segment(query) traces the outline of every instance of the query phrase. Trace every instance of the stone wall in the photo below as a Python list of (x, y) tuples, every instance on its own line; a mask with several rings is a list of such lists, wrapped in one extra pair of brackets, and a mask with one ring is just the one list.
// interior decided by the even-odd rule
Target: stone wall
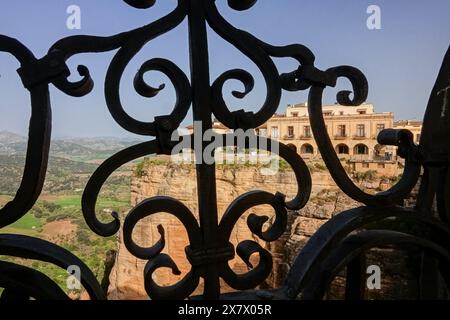
[[(272, 252), (274, 259), (274, 269), (265, 286), (278, 286), (282, 283), (291, 264), (300, 250), (314, 232), (334, 214), (360, 205), (339, 191), (326, 170), (313, 169), (312, 177), (313, 183), (312, 196), (306, 207), (299, 211), (291, 211), (288, 215), (288, 229), (280, 239), (273, 243), (267, 244), (258, 239), (247, 229), (246, 218), (251, 212), (273, 216), (273, 210), (268, 206), (254, 207), (241, 218), (233, 230), (231, 241), (234, 245), (248, 239), (257, 241)], [(145, 166), (139, 177), (135, 176), (132, 180), (132, 189), (131, 198), (134, 205), (147, 198), (157, 195), (171, 196), (183, 202), (193, 213), (197, 214), (197, 191), (195, 170), (194, 166), (169, 164), (150, 164)], [(222, 166), (217, 168), (217, 188), (218, 210), (220, 217), (231, 202), (240, 195), (251, 190), (265, 190), (273, 193), (282, 192), (290, 199), (298, 191), (294, 173), (289, 170), (281, 171), (275, 176), (264, 176), (256, 166)], [(186, 232), (180, 222), (169, 214), (161, 213), (145, 219), (136, 226), (133, 237), (137, 243), (143, 246), (149, 246), (159, 239), (157, 225), (162, 224), (166, 232), (166, 247), (164, 251), (174, 259), (182, 272), (182, 276), (191, 269), (183, 251), (188, 243)], [(111, 272), (109, 294), (109, 299), (148, 299), (143, 286), (143, 269), (146, 262), (135, 257), (127, 251), (120, 236), (118, 252), (115, 266)], [(168, 285), (181, 278), (173, 275), (166, 268), (156, 272), (156, 281), (162, 285)], [(237, 257), (229, 263), (236, 272), (247, 272), (247, 266)], [(232, 289), (223, 284), (224, 292)], [(201, 284), (196, 293), (202, 293)]]

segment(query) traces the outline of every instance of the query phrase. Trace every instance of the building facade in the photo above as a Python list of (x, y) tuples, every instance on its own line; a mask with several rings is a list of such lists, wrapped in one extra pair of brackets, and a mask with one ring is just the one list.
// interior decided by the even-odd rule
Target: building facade
[[(328, 133), (332, 142), (336, 152), (340, 158), (366, 160), (372, 159), (381, 160), (388, 160), (393, 158), (395, 150), (388, 147), (380, 146), (377, 142), (377, 135), (381, 130), (394, 127), (394, 116), (393, 112), (375, 113), (373, 105), (369, 104), (365, 104), (357, 107), (350, 107), (337, 105), (327, 106), (323, 106), (323, 113)], [(313, 158), (319, 156), (319, 151), (310, 126), (308, 109), (306, 104), (299, 104), (295, 105), (289, 105), (285, 114), (272, 117), (266, 124), (257, 129), (257, 133), (278, 140), (283, 143), (293, 145), (302, 156), (306, 158)]]
[[(398, 166), (396, 148), (391, 146), (385, 146), (378, 144), (377, 137), (380, 131), (389, 128), (404, 128), (412, 131), (416, 144), (420, 138), (422, 123), (417, 121), (404, 121), (394, 122), (394, 112), (388, 112), (376, 113), (373, 104), (365, 104), (355, 107), (336, 105), (323, 106), (323, 114), (328, 134), (339, 158), (347, 163), (349, 170), (361, 172), (372, 170), (391, 176), (396, 174)], [(319, 159), (320, 155), (310, 124), (307, 103), (288, 106), (285, 114), (275, 115), (265, 124), (257, 128), (257, 134), (275, 139), (296, 149), (299, 154), (305, 159)]]
[(414, 143), (419, 144), (421, 136), (422, 126), (422, 121), (410, 120), (404, 120), (400, 121), (394, 122), (394, 128), (399, 129), (406, 129), (412, 132), (412, 133), (414, 137)]
[[(419, 121), (394, 121), (394, 112), (375, 112), (374, 105), (366, 103), (357, 107), (336, 105), (323, 106), (323, 114), (328, 134), (338, 156), (350, 171), (358, 172), (375, 171), (382, 175), (391, 176), (398, 175), (399, 164), (403, 161), (397, 158), (397, 147), (380, 145), (377, 141), (377, 137), (380, 131), (388, 128), (405, 129), (410, 130), (413, 134), (415, 143), (419, 143), (423, 123)], [(276, 114), (263, 125), (256, 129), (256, 134), (274, 139), (293, 148), (306, 160), (319, 160), (321, 156), (311, 128), (307, 103), (288, 105), (286, 114)], [(220, 134), (232, 133), (232, 131), (219, 122), (213, 121), (213, 129)], [(187, 128), (190, 135), (193, 131), (194, 127), (190, 124)]]

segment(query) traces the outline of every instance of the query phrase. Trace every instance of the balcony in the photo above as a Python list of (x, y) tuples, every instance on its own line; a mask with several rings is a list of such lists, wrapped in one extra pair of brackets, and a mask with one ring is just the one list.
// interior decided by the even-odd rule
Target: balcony
[(301, 140), (311, 140), (313, 138), (312, 135), (302, 135), (298, 138)]
[(337, 140), (344, 140), (348, 138), (348, 135), (346, 134), (338, 134), (334, 136), (334, 139)]
[(284, 135), (283, 138), (285, 140), (294, 140), (295, 139), (295, 135)]
[(359, 162), (363, 161), (367, 161), (372, 160), (372, 159), (369, 154), (354, 154), (350, 156), (350, 160), (353, 161), (359, 161)]
[(368, 138), (365, 134), (363, 135), (354, 135), (353, 138), (355, 140), (364, 140)]
[(376, 161), (388, 161), (386, 162), (396, 161), (397, 159), (397, 157), (391, 154), (387, 154), (383, 155), (373, 155), (373, 160)]

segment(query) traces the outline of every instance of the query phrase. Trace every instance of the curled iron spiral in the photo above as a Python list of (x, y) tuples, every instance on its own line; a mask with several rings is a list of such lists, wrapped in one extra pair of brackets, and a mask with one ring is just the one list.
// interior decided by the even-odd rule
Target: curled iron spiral
[[(177, 144), (185, 142), (197, 154), (206, 150), (205, 145), (195, 146), (193, 136), (184, 136), (174, 141), (171, 134), (183, 123), (191, 107), (196, 121), (203, 121), (202, 133), (210, 128), (212, 115), (231, 130), (253, 130), (271, 118), (278, 108), (283, 90), (295, 92), (309, 89), (308, 106), (313, 133), (324, 161), (336, 183), (347, 195), (367, 206), (336, 214), (311, 239), (295, 260), (283, 287), (276, 290), (274, 296), (293, 299), (299, 296), (305, 299), (321, 298), (337, 272), (373, 246), (414, 244), (438, 259), (444, 280), (450, 284), (448, 245), (450, 237), (448, 227), (430, 218), (432, 200), (423, 196), (415, 209), (401, 208), (402, 203), (417, 183), (421, 171), (426, 163), (422, 194), (437, 194), (439, 213), (443, 221), (448, 222), (449, 159), (445, 143), (434, 147), (431, 142), (433, 137), (447, 137), (448, 128), (443, 123), (436, 134), (430, 123), (438, 122), (435, 109), (436, 93), (450, 73), (450, 56), (448, 52), (429, 105), (424, 128), (424, 138), (419, 146), (414, 144), (411, 133), (405, 130), (386, 129), (377, 137), (380, 144), (397, 146), (399, 155), (407, 161), (401, 181), (389, 190), (373, 195), (365, 193), (348, 177), (333, 148), (325, 126), (322, 110), (322, 96), (326, 87), (335, 87), (339, 78), (346, 78), (352, 83), (352, 91), (344, 90), (337, 93), (337, 101), (343, 106), (358, 106), (367, 99), (368, 83), (362, 72), (351, 66), (340, 66), (323, 71), (316, 68), (314, 54), (304, 45), (273, 46), (230, 24), (219, 12), (216, 0), (178, 0), (175, 8), (167, 15), (143, 27), (108, 37), (73, 36), (62, 39), (53, 44), (45, 57), (38, 59), (19, 41), (0, 34), (0, 51), (13, 55), (20, 64), (19, 75), (31, 98), (31, 113), (26, 161), (20, 186), (13, 200), (0, 209), (0, 228), (10, 225), (28, 213), (42, 192), (48, 161), (51, 130), (50, 83), (67, 95), (81, 97), (89, 94), (95, 86), (89, 68), (83, 65), (76, 67), (81, 80), (69, 81), (71, 73), (66, 63), (74, 55), (91, 52), (98, 53), (116, 50), (105, 77), (104, 92), (107, 108), (116, 122), (128, 132), (153, 138), (149, 141), (124, 149), (103, 162), (89, 179), (82, 197), (82, 209), (85, 220), (92, 231), (103, 237), (112, 236), (120, 230), (121, 223), (118, 212), (112, 212), (113, 221), (105, 222), (99, 220), (95, 210), (100, 191), (108, 178), (122, 165), (148, 155), (171, 155)], [(230, 241), (232, 230), (245, 213), (259, 205), (270, 205), (275, 212), (274, 221), (264, 230), (269, 218), (252, 213), (246, 219), (249, 230), (263, 243), (277, 241), (287, 229), (288, 210), (301, 210), (308, 202), (312, 186), (311, 175), (303, 159), (286, 145), (264, 137), (257, 137), (257, 149), (274, 153), (287, 162), (293, 170), (298, 188), (296, 195), (288, 201), (283, 194), (257, 190), (240, 195), (227, 207), (220, 221), (217, 214), (215, 164), (197, 164), (199, 209), (198, 217), (176, 198), (155, 196), (139, 203), (130, 211), (123, 222), (123, 235), (126, 248), (136, 257), (147, 261), (144, 271), (144, 288), (151, 299), (184, 299), (193, 294), (203, 277), (205, 299), (220, 298), (220, 278), (237, 291), (257, 288), (268, 278), (273, 268), (272, 254), (257, 241), (245, 240), (234, 246)], [(189, 26), (191, 69), (190, 79), (175, 63), (163, 58), (150, 59), (142, 64), (134, 77), (134, 88), (137, 94), (147, 98), (155, 98), (166, 86), (153, 87), (144, 82), (146, 72), (162, 72), (175, 88), (176, 101), (172, 111), (149, 122), (133, 118), (125, 111), (120, 94), (122, 78), (128, 65), (147, 43), (179, 26), (186, 20)], [(263, 105), (245, 110), (231, 111), (224, 98), (224, 85), (231, 80), (238, 80), (245, 90), (231, 92), (234, 97), (244, 99), (255, 87), (254, 77), (244, 69), (229, 69), (211, 82), (209, 71), (207, 25), (217, 34), (240, 51), (254, 63), (264, 77), (266, 95)], [(135, 243), (132, 236), (136, 225), (143, 219), (157, 213), (170, 214), (179, 220), (187, 232), (186, 256), (191, 265), (190, 271), (177, 283), (164, 287), (154, 281), (153, 275), (159, 268), (170, 268), (175, 276), (181, 273), (175, 261), (163, 252), (166, 243), (164, 226), (158, 226), (159, 240), (150, 247), (144, 248)], [(106, 299), (105, 295), (94, 275), (82, 261), (69, 252), (49, 242), (29, 237), (2, 234), (0, 238), (0, 254), (49, 262), (63, 268), (73, 265), (80, 266), (82, 273), (81, 281), (92, 299)], [(68, 299), (67, 295), (47, 276), (30, 268), (0, 261), (0, 287), (6, 288), (2, 296), (6, 299)], [(282, 73), (278, 69), (273, 58), (293, 58), (298, 64), (297, 69)], [(237, 11), (244, 11), (254, 6), (258, 0), (227, 0), (228, 6)], [(229, 264), (236, 254), (250, 268), (246, 274), (236, 274)], [(123, 0), (126, 4), (137, 9), (150, 9), (157, 0)], [(429, 174), (438, 168), (442, 174), (438, 188), (430, 188)], [(225, 134), (218, 137), (222, 146), (237, 147), (239, 142), (230, 135)], [(255, 253), (259, 256), (258, 264), (253, 266), (249, 258)], [(383, 229), (368, 230), (373, 222)], [(411, 224), (418, 225), (418, 230), (411, 228)], [(404, 224), (392, 224), (393, 219)]]

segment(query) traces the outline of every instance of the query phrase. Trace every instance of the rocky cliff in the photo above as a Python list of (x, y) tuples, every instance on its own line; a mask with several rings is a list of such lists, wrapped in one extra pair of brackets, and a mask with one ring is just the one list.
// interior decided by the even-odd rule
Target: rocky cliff
[[(253, 208), (242, 217), (233, 230), (231, 241), (234, 245), (246, 239), (255, 240), (272, 252), (274, 259), (274, 269), (265, 286), (280, 286), (289, 268), (299, 251), (313, 233), (334, 214), (360, 205), (340, 192), (332, 180), (328, 172), (322, 168), (311, 167), (313, 184), (311, 199), (305, 208), (297, 212), (293, 211), (289, 212), (288, 229), (280, 239), (273, 243), (263, 243), (249, 232), (245, 219), (251, 212), (273, 216), (273, 210), (268, 206), (261, 206)], [(193, 213), (197, 213), (197, 192), (195, 166), (154, 163), (148, 163), (132, 178), (132, 204), (136, 204), (145, 199), (157, 195), (171, 196), (183, 202)], [(298, 190), (294, 174), (291, 170), (283, 170), (273, 176), (262, 175), (256, 166), (222, 166), (217, 168), (217, 183), (218, 211), (220, 216), (236, 197), (251, 190), (265, 190), (271, 192), (281, 192), (291, 199)], [(162, 223), (166, 232), (166, 247), (164, 251), (174, 259), (182, 272), (180, 277), (175, 276), (165, 269), (157, 271), (155, 280), (162, 285), (171, 284), (189, 271), (190, 267), (185, 255), (184, 248), (188, 244), (187, 235), (181, 223), (169, 214), (161, 213), (145, 219), (136, 226), (133, 235), (134, 241), (143, 246), (149, 246), (159, 240), (158, 225)], [(129, 253), (125, 247), (120, 236), (117, 259), (110, 277), (109, 299), (149, 299), (143, 287), (143, 271), (146, 261), (138, 259)], [(237, 273), (247, 271), (247, 266), (237, 257), (229, 263)], [(367, 187), (380, 188), (380, 182), (373, 182)], [(223, 284), (224, 291), (232, 290)], [(201, 294), (201, 284), (197, 292)]]

